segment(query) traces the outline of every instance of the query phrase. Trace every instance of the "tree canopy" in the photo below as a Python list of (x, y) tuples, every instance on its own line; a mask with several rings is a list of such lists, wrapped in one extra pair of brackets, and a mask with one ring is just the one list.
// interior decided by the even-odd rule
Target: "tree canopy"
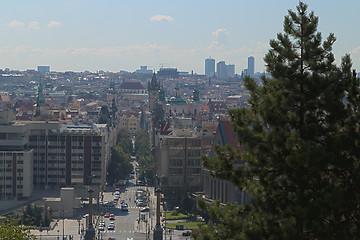
[[(245, 206), (229, 204), (221, 208), (218, 202), (211, 205), (200, 202), (198, 203), (218, 219), (218, 224), (210, 223), (203, 227), (197, 239), (358, 239), (360, 235), (359, 227), (360, 201), (359, 147), (360, 141), (359, 127), (360, 121), (359, 111), (360, 101), (359, 80), (353, 70), (349, 54), (344, 56), (340, 67), (336, 66), (332, 47), (336, 39), (332, 33), (323, 41), (321, 33), (317, 31), (318, 18), (303, 2), (299, 2), (296, 11), (289, 10), (284, 19), (284, 32), (277, 34), (277, 39), (270, 40), (270, 49), (264, 59), (268, 71), (272, 77), (262, 79), (262, 85), (258, 85), (252, 78), (246, 78), (244, 82), (251, 95), (249, 102), (252, 107), (228, 111), (238, 140), (245, 150), (242, 151), (228, 147), (215, 147), (216, 158), (203, 157), (204, 168), (208, 168), (213, 176), (232, 181), (238, 188), (247, 192), (251, 197), (251, 203)], [(240, 159), (245, 164), (239, 164)]]
[(6, 222), (0, 222), (0, 239), (3, 240), (27, 240), (36, 239), (36, 237), (35, 236), (30, 234), (30, 230), (27, 227), (18, 225), (14, 222), (8, 221), (4, 221)]

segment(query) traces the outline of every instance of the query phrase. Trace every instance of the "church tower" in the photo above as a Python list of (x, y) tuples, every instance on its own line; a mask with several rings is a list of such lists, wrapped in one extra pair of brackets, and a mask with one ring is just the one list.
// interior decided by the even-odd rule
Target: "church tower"
[(148, 87), (149, 103), (149, 111), (152, 112), (155, 110), (156, 102), (158, 100), (159, 96), (160, 85), (158, 81), (157, 80), (155, 72), (154, 71), (151, 82), (148, 83)]

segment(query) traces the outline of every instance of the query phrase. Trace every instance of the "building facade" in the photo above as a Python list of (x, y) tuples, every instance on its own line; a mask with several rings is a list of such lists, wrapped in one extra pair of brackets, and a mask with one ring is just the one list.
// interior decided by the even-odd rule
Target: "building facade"
[(253, 76), (255, 73), (255, 60), (253, 56), (249, 56), (248, 59), (248, 69), (247, 71), (248, 75)]
[(12, 111), (8, 109), (0, 109), (0, 200), (19, 200), (31, 196), (33, 189), (33, 176), (32, 172), (33, 168), (33, 159), (32, 150), (28, 148), (28, 126), (23, 124), (17, 124), (12, 122), (13, 116)]
[(159, 179), (161, 190), (167, 200), (173, 200), (177, 197), (176, 193), (180, 193), (185, 190), (191, 193), (194, 192), (198, 192), (203, 190), (203, 180), (201, 166), (201, 139), (191, 135), (191, 133), (185, 130), (173, 130), (173, 135), (168, 136), (166, 135), (158, 135), (157, 144), (156, 173)]
[(205, 74), (207, 77), (211, 77), (214, 76), (215, 72), (215, 59), (214, 59), (210, 57), (206, 59), (205, 60)]
[[(250, 201), (250, 196), (245, 192), (235, 187), (232, 182), (213, 177), (210, 174), (208, 170), (204, 170), (204, 192), (207, 199), (216, 200), (220, 200), (221, 203), (225, 203), (246, 204)], [(219, 121), (213, 143), (222, 146), (224, 146), (228, 144), (235, 148), (241, 148), (236, 140), (234, 131), (229, 121)], [(242, 164), (240, 161), (236, 164)], [(212, 155), (212, 153), (209, 154)]]

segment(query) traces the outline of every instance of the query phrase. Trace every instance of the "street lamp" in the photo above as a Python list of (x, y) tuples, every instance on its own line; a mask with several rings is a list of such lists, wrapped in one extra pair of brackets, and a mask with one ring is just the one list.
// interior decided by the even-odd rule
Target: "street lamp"
[(78, 221), (78, 234), (80, 234), (80, 219), (76, 220)]

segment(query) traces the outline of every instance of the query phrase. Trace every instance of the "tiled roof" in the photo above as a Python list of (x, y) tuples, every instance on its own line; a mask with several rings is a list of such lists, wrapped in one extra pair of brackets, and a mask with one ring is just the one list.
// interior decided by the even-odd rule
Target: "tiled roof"
[(222, 141), (224, 144), (224, 145), (228, 144), (235, 148), (239, 148), (239, 145), (236, 139), (233, 127), (231, 125), (230, 121), (219, 121), (218, 130), (220, 130), (220, 134), (222, 139)]

